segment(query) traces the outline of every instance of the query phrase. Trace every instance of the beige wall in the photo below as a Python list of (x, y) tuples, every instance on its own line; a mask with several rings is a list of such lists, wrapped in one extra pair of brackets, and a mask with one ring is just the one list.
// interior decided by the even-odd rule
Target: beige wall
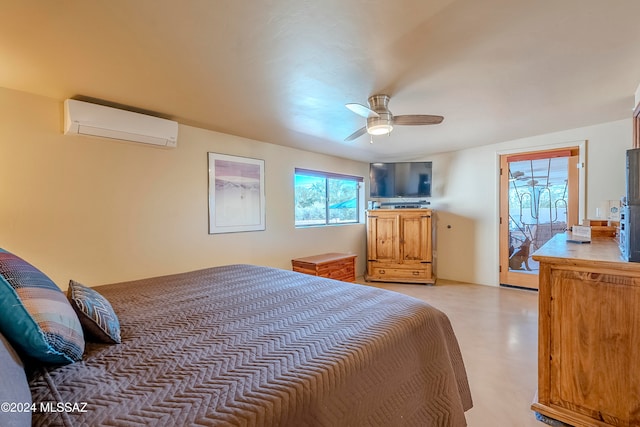
[(498, 240), (499, 232), (499, 154), (517, 151), (532, 151), (564, 145), (575, 145), (586, 140), (586, 218), (594, 218), (596, 209), (605, 200), (618, 200), (625, 192), (625, 152), (632, 144), (632, 124), (630, 119), (570, 130), (433, 156), (434, 166), (434, 197), (432, 201), (433, 208), (438, 211), (437, 239), (438, 257), (438, 277), (474, 283), (498, 286), (499, 282)]
[[(293, 210), (293, 176), (295, 166), (363, 176), (368, 174), (368, 164), (288, 148), (181, 125), (178, 148), (170, 150), (93, 138), (62, 135), (62, 101), (0, 88), (0, 246), (30, 261), (51, 277), (61, 287), (65, 289), (70, 278), (92, 285), (100, 284), (232, 263), (249, 263), (291, 269), (290, 258), (334, 251), (358, 254), (358, 274), (364, 271), (365, 228), (363, 224), (325, 228), (295, 229)], [(208, 235), (207, 178), (207, 155), (208, 151), (265, 159), (266, 215), (266, 231)]]
[[(0, 88), (0, 246), (30, 260), (65, 289), (70, 278), (93, 285), (232, 263), (251, 263), (289, 269), (291, 258), (332, 251), (358, 253), (358, 276), (363, 273), (365, 266), (365, 228), (363, 224), (325, 228), (295, 229), (293, 222), (293, 170), (297, 167), (368, 176), (368, 164), (293, 149), (180, 125), (179, 147), (172, 151), (85, 137), (62, 136), (62, 101)], [(434, 188), (433, 208), (437, 210), (437, 275), (441, 278), (498, 286), (498, 155), (502, 152), (543, 148), (587, 139), (587, 216), (592, 216), (602, 201), (619, 198), (624, 192), (624, 151), (631, 147), (631, 123), (630, 119), (433, 156)], [(267, 231), (259, 232), (208, 235), (207, 156), (208, 151), (264, 159), (266, 172)]]

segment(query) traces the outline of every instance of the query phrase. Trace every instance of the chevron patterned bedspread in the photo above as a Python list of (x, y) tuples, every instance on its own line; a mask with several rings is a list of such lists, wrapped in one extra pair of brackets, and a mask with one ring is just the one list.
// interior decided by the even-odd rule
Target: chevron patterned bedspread
[(34, 402), (61, 402), (67, 410), (33, 414), (33, 425), (40, 426), (331, 426), (466, 426), (464, 413), (472, 404), (467, 378), (457, 340), (446, 315), (417, 299), (372, 287), (350, 284), (278, 269), (246, 265), (231, 265), (93, 288), (109, 299), (120, 320), (123, 343), (115, 345), (88, 343), (82, 362), (60, 367), (36, 368), (29, 374)]

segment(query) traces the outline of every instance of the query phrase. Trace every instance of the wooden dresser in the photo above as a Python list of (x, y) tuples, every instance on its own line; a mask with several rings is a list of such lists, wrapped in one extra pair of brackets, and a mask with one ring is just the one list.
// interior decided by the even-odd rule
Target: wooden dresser
[(539, 291), (539, 327), (538, 392), (531, 409), (544, 415), (574, 426), (640, 426), (640, 263), (623, 262), (616, 241), (612, 238), (593, 238), (590, 244), (567, 243), (565, 234), (558, 234), (535, 253), (532, 258), (540, 262)]
[(293, 271), (342, 281), (351, 282), (355, 282), (355, 263), (356, 255), (337, 253), (328, 253), (319, 255), (293, 259), (292, 264)]

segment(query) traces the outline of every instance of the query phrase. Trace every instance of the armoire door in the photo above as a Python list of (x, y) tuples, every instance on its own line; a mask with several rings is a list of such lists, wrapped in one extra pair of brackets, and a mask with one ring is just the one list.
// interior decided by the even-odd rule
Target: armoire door
[(368, 248), (368, 258), (371, 261), (388, 262), (397, 262), (399, 259), (399, 238), (400, 232), (398, 215), (385, 215), (380, 217), (374, 214), (368, 214), (368, 231), (369, 235), (367, 240)]
[(431, 245), (431, 241), (429, 231), (431, 227), (431, 216), (427, 214), (415, 214), (411, 215), (403, 215), (401, 218), (401, 235), (400, 242), (402, 263), (411, 263), (430, 262), (432, 254)]

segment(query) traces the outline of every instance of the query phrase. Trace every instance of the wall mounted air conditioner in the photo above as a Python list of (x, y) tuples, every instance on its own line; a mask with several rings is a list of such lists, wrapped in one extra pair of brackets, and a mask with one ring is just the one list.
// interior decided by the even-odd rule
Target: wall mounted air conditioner
[(178, 123), (174, 121), (129, 111), (77, 100), (67, 99), (64, 103), (64, 134), (87, 135), (148, 144), (173, 148), (177, 147)]

